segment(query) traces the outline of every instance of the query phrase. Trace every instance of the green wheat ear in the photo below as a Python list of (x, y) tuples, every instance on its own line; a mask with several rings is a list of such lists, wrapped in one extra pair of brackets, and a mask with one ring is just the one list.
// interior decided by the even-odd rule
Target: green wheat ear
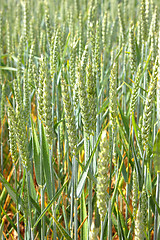
[(38, 93), (38, 111), (39, 117), (41, 120), (45, 119), (43, 118), (44, 116), (44, 108), (43, 95), (44, 83), (45, 75), (46, 67), (45, 60), (43, 56), (42, 55), (40, 61), (39, 74), (39, 78)]
[(65, 114), (66, 123), (68, 136), (69, 140), (69, 144), (73, 153), (75, 152), (77, 144), (77, 139), (76, 126), (75, 117), (71, 100), (69, 93), (67, 84), (63, 78), (61, 79), (62, 93), (62, 97), (64, 106)]
[[(11, 133), (12, 134), (16, 133), (16, 139), (22, 162), (24, 169), (25, 167), (27, 171), (30, 171), (31, 169), (31, 165), (29, 157), (28, 148), (28, 141), (26, 133), (25, 123), (22, 117), (21, 120), (19, 115), (16, 116), (17, 113), (13, 110), (13, 108), (9, 103), (8, 106), (8, 110), (10, 121), (11, 121), (13, 125), (9, 125), (11, 126), (11, 131), (13, 126), (15, 132), (11, 132)], [(15, 144), (14, 146), (14, 150), (12, 147), (13, 153), (13, 157), (15, 160)], [(14, 144), (16, 143), (14, 142), (13, 142)], [(13, 139), (13, 134), (12, 137)], [(15, 140), (14, 138), (13, 140)]]
[(136, 44), (134, 34), (134, 26), (132, 22), (131, 25), (129, 32), (129, 41), (130, 57), (130, 64), (132, 75), (134, 75), (136, 71), (136, 64), (137, 60), (136, 51)]
[(136, 170), (134, 168), (133, 175), (133, 188), (132, 197), (133, 195), (132, 199), (133, 213), (134, 218), (136, 215), (137, 210), (138, 198), (138, 190), (139, 192), (138, 182)]
[(148, 35), (147, 21), (146, 18), (146, 11), (145, 0), (141, 0), (141, 29), (142, 41), (144, 44), (147, 39)]
[(29, 59), (28, 74), (28, 84), (30, 92), (31, 93), (32, 93), (34, 84), (33, 70), (34, 64), (34, 56), (35, 46), (35, 42), (32, 42), (32, 43), (29, 55)]
[(113, 152), (113, 156), (112, 160), (115, 166), (116, 164), (116, 140), (117, 128), (117, 124), (116, 120), (118, 112), (117, 111), (117, 87), (118, 69), (118, 63), (117, 61), (113, 63), (113, 65), (110, 76), (109, 90), (110, 88), (109, 95), (109, 117), (112, 135), (111, 140), (112, 138), (113, 145), (113, 149), (112, 147)]
[(141, 197), (141, 208), (143, 223), (144, 229), (144, 233), (146, 230), (148, 221), (147, 220), (147, 194), (146, 189), (144, 184), (143, 187)]
[(43, 112), (43, 116), (45, 125), (46, 135), (48, 143), (51, 147), (52, 143), (53, 137), (53, 130), (52, 113), (52, 94), (51, 87), (52, 83), (51, 78), (49, 74), (48, 70), (44, 70), (46, 71), (44, 76), (45, 78), (43, 79), (44, 83), (43, 88), (43, 108), (44, 106)]
[(49, 7), (47, 3), (47, 1), (45, 1), (45, 21), (47, 33), (47, 36), (49, 44), (51, 44), (52, 30), (51, 29), (50, 20), (49, 11)]
[(157, 82), (158, 72), (158, 56), (155, 61), (155, 63), (152, 76), (151, 79), (147, 96), (145, 103), (143, 115), (143, 122), (142, 133), (142, 137), (144, 148), (148, 150), (149, 145), (148, 144), (149, 138), (150, 124), (151, 120), (152, 108), (154, 100), (155, 91)]
[(29, 29), (29, 16), (28, 1), (26, 0), (24, 2), (24, 10), (23, 23), (23, 27), (24, 33), (23, 31), (24, 41), (28, 41)]
[(78, 94), (80, 102), (81, 112), (82, 116), (82, 120), (84, 127), (85, 132), (89, 135), (91, 132), (90, 120), (91, 118), (90, 113), (89, 104), (87, 96), (87, 92), (85, 80), (86, 76), (86, 67), (88, 55), (88, 44), (87, 44), (83, 53), (81, 62), (79, 67), (78, 76)]
[(143, 217), (141, 212), (140, 209), (138, 209), (135, 222), (135, 240), (140, 240), (144, 239), (144, 235), (143, 222)]
[(8, 111), (8, 116), (9, 132), (9, 136), (10, 150), (13, 163), (15, 163), (18, 157), (17, 147), (16, 136), (16, 132), (14, 127), (15, 127), (13, 122), (12, 115), (10, 109)]
[(24, 70), (23, 85), (23, 98), (24, 106), (23, 110), (24, 108), (25, 120), (28, 125), (28, 123), (30, 115), (30, 107), (29, 103), (30, 105), (29, 100), (30, 93), (29, 89), (28, 78), (27, 69)]
[(3, 120), (5, 115), (5, 107), (6, 93), (6, 83), (4, 83), (2, 84), (2, 88), (1, 103), (1, 121), (3, 124)]
[(96, 105), (97, 100), (96, 95), (97, 95), (96, 88), (96, 80), (93, 74), (92, 65), (91, 59), (89, 58), (87, 66), (87, 78), (86, 76), (87, 80), (87, 93), (88, 93), (87, 95), (90, 108), (91, 121), (90, 125), (91, 123), (91, 129), (94, 134), (96, 127), (96, 111), (97, 113), (96, 108), (97, 108)]
[(125, 32), (125, 26), (124, 21), (122, 15), (121, 4), (119, 4), (118, 7), (118, 16), (120, 31), (120, 33), (122, 37), (122, 42), (124, 45), (125, 41), (125, 37), (126, 39)]
[(109, 165), (110, 159), (109, 146), (109, 142), (107, 138), (107, 134), (106, 131), (103, 131), (100, 144), (100, 149), (97, 169), (98, 173), (97, 182), (97, 203), (101, 220), (104, 220), (107, 210), (108, 196), (107, 190), (109, 186), (109, 173), (110, 169)]
[(130, 110), (130, 114), (131, 116), (134, 112), (136, 104), (137, 104), (138, 94), (140, 87), (140, 82), (142, 70), (142, 66), (141, 63), (138, 67), (136, 75), (134, 84), (131, 97)]

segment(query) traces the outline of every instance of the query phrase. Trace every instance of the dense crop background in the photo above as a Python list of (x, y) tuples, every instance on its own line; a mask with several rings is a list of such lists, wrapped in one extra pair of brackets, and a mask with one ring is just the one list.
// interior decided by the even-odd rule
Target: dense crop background
[(45, 0), (0, 0), (0, 124), (1, 146), (0, 201), (0, 239), (23, 239), (27, 240), (40, 239), (60, 239), (91, 240), (100, 239), (141, 240), (160, 239), (160, 203), (159, 199), (160, 183), (160, 134), (158, 130), (160, 126), (160, 80), (158, 80), (159, 62), (159, 11), (155, 1), (149, 0)]

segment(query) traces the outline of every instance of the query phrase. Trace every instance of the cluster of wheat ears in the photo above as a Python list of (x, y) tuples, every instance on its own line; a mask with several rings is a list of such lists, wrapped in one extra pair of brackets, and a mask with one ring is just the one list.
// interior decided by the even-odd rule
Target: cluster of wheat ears
[(37, 240), (57, 239), (92, 240), (98, 239), (141, 240), (160, 240), (160, 75), (160, 58), (159, 10), (154, 0), (12, 0), (0, 0), (0, 100), (1, 106), (0, 117), (1, 151), (0, 196), (0, 239)]

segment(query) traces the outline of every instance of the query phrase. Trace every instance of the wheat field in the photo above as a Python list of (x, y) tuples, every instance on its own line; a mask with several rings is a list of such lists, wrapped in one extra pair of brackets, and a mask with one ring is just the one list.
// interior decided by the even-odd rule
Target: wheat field
[(134, 240), (160, 240), (160, 36), (159, 1), (148, 0), (19, 0), (0, 0), (0, 151), (0, 239), (37, 240), (61, 240), (65, 239), (70, 240)]

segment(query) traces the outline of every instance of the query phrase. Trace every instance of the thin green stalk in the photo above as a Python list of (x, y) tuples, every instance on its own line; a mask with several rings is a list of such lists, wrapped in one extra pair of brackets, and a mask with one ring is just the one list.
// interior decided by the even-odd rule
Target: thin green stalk
[(29, 231), (30, 239), (33, 240), (34, 240), (32, 226), (32, 218), (31, 205), (30, 198), (31, 194), (30, 181), (30, 172), (27, 172), (26, 174), (27, 186), (28, 190), (27, 188), (28, 198), (28, 206), (29, 216), (28, 221)]
[(108, 208), (108, 240), (112, 240), (112, 222), (111, 215), (112, 211), (111, 206), (111, 199), (109, 199)]
[[(155, 207), (154, 223), (154, 240), (157, 240), (158, 239), (157, 236), (159, 224), (158, 219), (158, 211), (156, 206)], [(159, 206), (159, 199), (160, 185), (160, 172), (157, 172), (157, 179), (156, 194), (156, 201)]]
[[(18, 198), (15, 200), (17, 200), (16, 205), (17, 212), (16, 216), (17, 228), (18, 240), (20, 240), (20, 229), (19, 218), (18, 203)], [(15, 188), (16, 192), (18, 192), (17, 185), (17, 169), (18, 171), (17, 166), (18, 165), (14, 164), (15, 172)]]
[(101, 219), (101, 227), (100, 240), (103, 240), (103, 221)]
[[(41, 199), (41, 213), (42, 213), (45, 207), (44, 204), (44, 188), (43, 183), (44, 185), (43, 169), (43, 161), (42, 157), (43, 159), (42, 152), (42, 123), (40, 119), (39, 122), (39, 126), (40, 142), (40, 183)], [(44, 216), (41, 220), (41, 240), (44, 240), (45, 233), (44, 232)]]
[[(52, 198), (54, 197), (55, 193), (55, 182), (53, 174), (53, 170), (52, 159), (52, 149), (49, 149), (49, 157), (50, 165), (51, 179), (52, 196)], [(55, 240), (56, 238), (56, 225), (54, 221), (53, 222), (53, 239)], [(52, 213), (55, 218), (56, 216), (56, 210), (53, 208), (55, 208), (55, 204), (53, 204), (52, 207)], [(52, 145), (53, 147), (53, 144)]]
[(3, 121), (1, 118), (1, 172), (3, 175)]
[[(88, 135), (85, 131), (84, 129), (84, 143), (85, 157), (85, 166), (89, 158), (89, 142)], [(88, 224), (89, 222), (88, 227), (88, 234), (87, 238), (88, 240), (89, 234), (91, 223), (90, 221), (91, 217), (91, 211), (90, 213), (92, 203), (90, 197), (90, 188), (88, 189), (89, 193), (89, 203), (88, 201), (89, 206), (87, 207), (89, 207), (88, 212), (89, 217), (88, 218)], [(89, 180), (88, 183), (89, 185)]]
[[(3, 175), (3, 127), (2, 118), (1, 121), (1, 172)], [(4, 235), (2, 235), (2, 240), (4, 240)], [(1, 215), (1, 210), (0, 213)], [(3, 187), (3, 186), (2, 185), (2, 187)]]
[[(93, 212), (92, 205), (92, 191), (93, 183), (91, 179), (89, 179), (88, 182), (89, 187), (89, 191), (88, 202), (89, 200), (88, 207), (88, 215), (89, 215), (88, 220), (88, 224), (89, 232), (91, 227), (92, 221), (92, 210)], [(91, 140), (92, 150), (94, 147), (94, 136), (91, 136)], [(93, 164), (91, 164), (90, 168), (90, 172), (93, 173)], [(94, 162), (94, 159), (95, 155), (94, 155), (93, 160)]]
[[(130, 117), (130, 123), (129, 134), (129, 138), (128, 136), (129, 140), (128, 155), (127, 171), (127, 175), (126, 190), (126, 200), (129, 206), (129, 170), (130, 156), (130, 151), (131, 137), (132, 120), (131, 115)], [(127, 226), (128, 218), (128, 209), (126, 206), (126, 210), (125, 217), (126, 224)]]
[[(58, 167), (60, 173), (61, 165), (61, 151), (60, 136), (60, 126), (59, 124), (57, 131), (57, 146), (58, 150), (57, 148), (58, 152)], [(57, 108), (56, 106), (57, 114), (57, 122), (61, 121), (60, 120), (60, 107), (59, 92), (59, 87), (57, 84), (56, 89), (56, 94)]]
[[(127, 108), (125, 99), (126, 93), (126, 84), (123, 84), (122, 89), (122, 95), (124, 96), (122, 100), (122, 108), (124, 112), (124, 115), (126, 115), (126, 110)], [(123, 50), (123, 54), (122, 52), (123, 56), (123, 77), (124, 75), (123, 79), (124, 83), (126, 80), (126, 63), (127, 65), (126, 61), (126, 57), (125, 50), (126, 52), (126, 48), (124, 45)]]
[(77, 240), (78, 238), (78, 215), (77, 211), (78, 203), (76, 192), (77, 180), (78, 167), (75, 154), (73, 156), (73, 162), (74, 178), (74, 239)]

